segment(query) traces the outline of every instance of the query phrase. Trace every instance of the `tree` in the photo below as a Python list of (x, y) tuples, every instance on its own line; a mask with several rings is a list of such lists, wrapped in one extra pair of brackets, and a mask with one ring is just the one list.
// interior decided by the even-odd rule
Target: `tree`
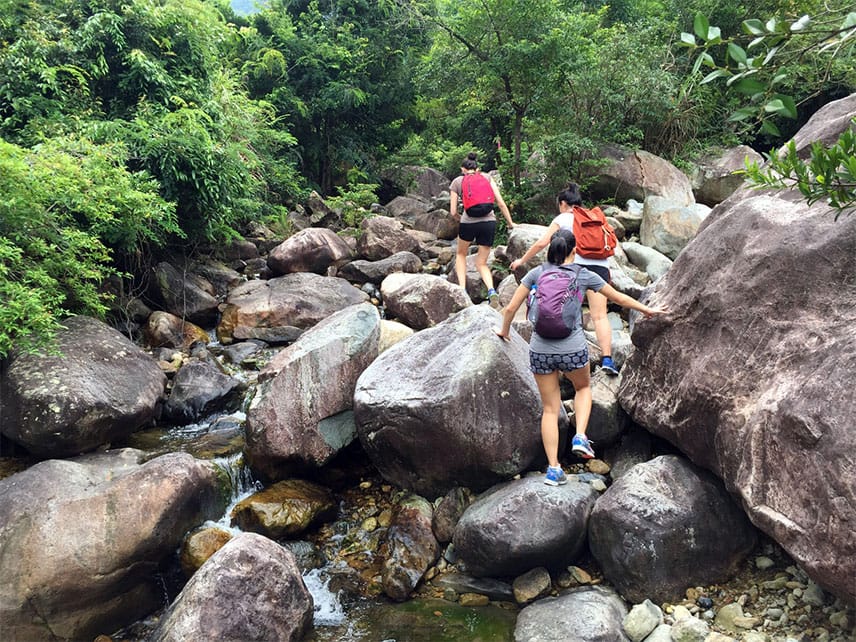
[(456, 108), (488, 121), (494, 142), (506, 138), (511, 140), (511, 167), (514, 186), (520, 185), (526, 119), (542, 98), (556, 89), (557, 69), (567, 50), (567, 34), (562, 28), (564, 15), (557, 0), (482, 0), (462, 3), (442, 0), (436, 13), (424, 11), (422, 17), (437, 28), (431, 53), (432, 83), (445, 88), (444, 93)]
[[(727, 86), (745, 97), (745, 104), (731, 115), (733, 122), (758, 122), (762, 131), (775, 135), (780, 134), (773, 117), (780, 116), (796, 119), (799, 104), (786, 88), (793, 85), (793, 76), (800, 75), (805, 79), (801, 66), (808, 61), (815, 71), (810, 84), (800, 83), (806, 96), (801, 103), (832, 85), (856, 86), (854, 51), (856, 44), (856, 12), (849, 11), (850, 4), (832, 2), (813, 17), (807, 14), (789, 18), (774, 17), (766, 21), (754, 18), (742, 22), (743, 34), (726, 38), (718, 27), (710, 25), (706, 16), (698, 13), (694, 22), (694, 33), (681, 33), (681, 44), (699, 52), (692, 71), (697, 74), (703, 66), (713, 69), (701, 79), (701, 85), (725, 78)], [(792, 143), (767, 155), (767, 166), (764, 170), (756, 164), (747, 167), (747, 176), (759, 186), (774, 187), (796, 186), (810, 203), (823, 199), (839, 212), (856, 207), (856, 148), (852, 131), (846, 131), (836, 144), (828, 148), (814, 144), (808, 160), (800, 159)]]

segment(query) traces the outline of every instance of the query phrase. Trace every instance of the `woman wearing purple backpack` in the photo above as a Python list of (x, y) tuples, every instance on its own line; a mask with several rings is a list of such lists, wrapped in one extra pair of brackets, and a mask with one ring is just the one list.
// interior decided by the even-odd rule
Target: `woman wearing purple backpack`
[[(549, 317), (549, 311), (556, 307), (555, 302), (539, 296), (538, 311), (530, 341), (530, 368), (534, 375), (542, 399), (541, 436), (548, 462), (545, 484), (554, 485), (566, 484), (567, 478), (558, 460), (559, 431), (558, 422), (561, 402), (559, 373), (571, 382), (575, 390), (574, 409), (576, 433), (572, 441), (572, 452), (585, 459), (594, 458), (592, 446), (586, 435), (592, 404), (587, 346), (581, 323), (580, 301), (588, 289), (598, 292), (617, 304), (640, 312), (647, 318), (667, 311), (660, 308), (652, 308), (614, 289), (596, 274), (581, 266), (572, 267), (576, 242), (572, 230), (562, 228), (553, 235), (548, 250), (548, 263), (531, 270), (525, 275), (504, 312), (502, 328), (494, 330), (497, 335), (507, 341), (514, 315), (536, 286), (546, 291), (553, 286), (540, 278), (545, 275), (555, 280), (565, 278), (565, 291), (555, 294), (553, 289), (547, 296), (560, 298), (558, 317)], [(539, 294), (536, 288), (532, 298)]]

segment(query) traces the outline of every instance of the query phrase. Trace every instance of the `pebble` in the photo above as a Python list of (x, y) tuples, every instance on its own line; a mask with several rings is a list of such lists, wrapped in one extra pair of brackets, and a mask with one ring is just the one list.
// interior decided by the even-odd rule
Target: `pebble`
[(761, 570), (765, 570), (770, 568), (775, 565), (774, 561), (770, 558), (766, 556), (760, 556), (755, 558), (755, 565), (757, 569)]

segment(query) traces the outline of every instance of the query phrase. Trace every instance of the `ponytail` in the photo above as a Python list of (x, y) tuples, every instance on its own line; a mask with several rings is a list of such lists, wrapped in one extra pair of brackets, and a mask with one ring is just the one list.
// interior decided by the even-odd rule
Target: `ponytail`
[(561, 228), (553, 236), (550, 243), (548, 251), (547, 259), (550, 264), (557, 265), (562, 265), (574, 249), (576, 245), (576, 239), (571, 229)]

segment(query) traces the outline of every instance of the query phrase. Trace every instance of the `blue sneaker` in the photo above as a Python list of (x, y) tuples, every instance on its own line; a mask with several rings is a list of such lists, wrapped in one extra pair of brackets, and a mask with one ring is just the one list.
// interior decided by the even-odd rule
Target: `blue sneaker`
[(601, 362), (601, 367), (608, 375), (613, 376), (617, 376), (620, 372), (610, 356), (603, 356)]
[(500, 307), (499, 296), (495, 289), (491, 288), (488, 292), (487, 296), (490, 307), (497, 309)]
[(544, 481), (545, 484), (552, 486), (564, 485), (568, 481), (565, 473), (561, 467), (556, 467), (548, 466)]
[(572, 452), (577, 455), (585, 459), (591, 459), (595, 457), (595, 454), (592, 447), (592, 442), (583, 435), (577, 434), (572, 438)]

